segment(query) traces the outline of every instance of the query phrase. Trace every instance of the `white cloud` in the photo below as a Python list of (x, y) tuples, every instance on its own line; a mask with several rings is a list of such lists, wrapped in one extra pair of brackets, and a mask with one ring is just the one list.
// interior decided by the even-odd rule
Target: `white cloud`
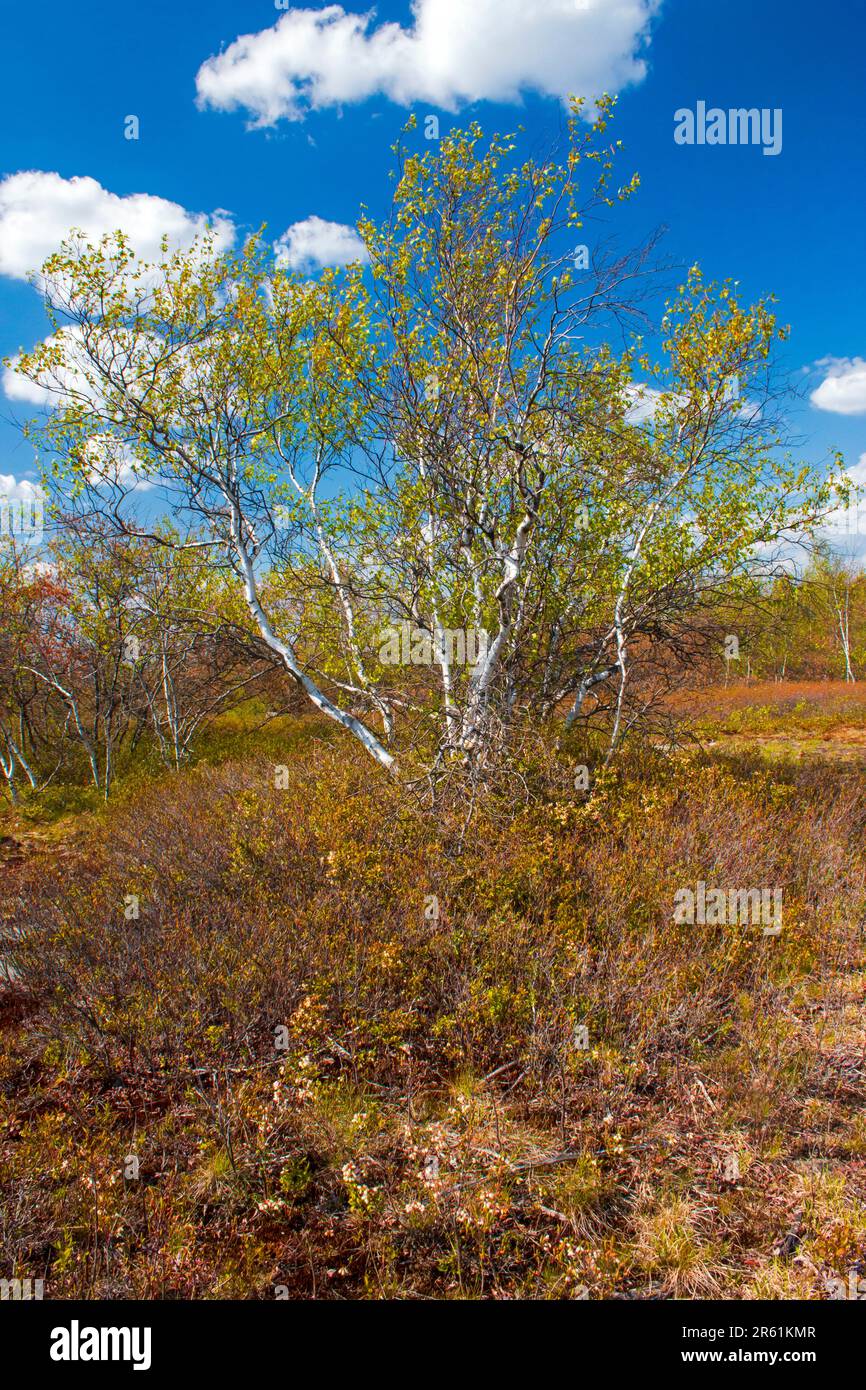
[[(103, 363), (115, 357), (115, 370), (120, 360), (117, 341), (110, 328), (100, 337), (93, 327), (88, 336), (88, 347), (84, 346), (81, 328), (76, 324), (67, 324), (46, 339), (42, 345), (47, 351), (47, 364), (42, 367), (36, 381), (20, 372), (21, 353), (15, 354), (0, 378), (6, 396), (10, 399), (54, 409), (67, 405), (73, 400), (80, 404), (90, 404), (98, 411), (111, 411), (106, 401), (99, 369), (91, 359), (90, 352)], [(140, 332), (136, 337), (135, 351), (123, 358), (123, 374), (128, 393), (141, 392), (147, 383), (159, 348), (158, 340)], [(192, 351), (187, 344), (175, 351), (174, 361), (186, 361), (186, 385), (193, 387), (192, 371), (207, 367), (207, 345), (200, 342), (198, 367), (192, 359)]]
[(6, 475), (0, 474), (0, 498), (10, 501), (32, 502), (38, 500), (44, 501), (45, 495), (41, 485), (32, 483), (26, 479), (18, 480), (12, 475)]
[(623, 389), (626, 400), (631, 402), (625, 412), (624, 418), (626, 423), (634, 426), (645, 423), (654, 418), (661, 407), (664, 399), (664, 392), (642, 383), (630, 383)]
[(196, 77), (199, 104), (222, 110), (245, 109), (253, 127), (273, 126), (279, 119), (301, 120), (308, 110), (362, 101), (378, 93), (403, 106), (420, 100), (450, 111), (475, 100), (517, 101), (526, 90), (561, 98), (573, 93), (591, 98), (641, 80), (647, 68), (640, 54), (648, 35), (649, 22), (662, 0), (476, 0), (412, 0), (412, 26), (374, 22), (376, 12), (350, 13), (335, 3), (319, 10), (294, 8), (269, 29), (242, 36), (202, 65)]
[(810, 401), (820, 410), (843, 415), (866, 414), (866, 360), (860, 357), (850, 358), (824, 358), (817, 364), (826, 369), (825, 378), (811, 394)]
[(624, 389), (624, 395), (627, 402), (632, 402), (627, 407), (624, 415), (625, 423), (635, 426), (655, 419), (657, 415), (664, 411), (685, 409), (689, 402), (689, 398), (685, 393), (666, 392), (645, 383), (628, 383)]
[[(672, 408), (683, 410), (690, 404), (688, 394), (665, 392), (644, 383), (628, 383), (624, 389), (625, 400), (628, 404), (624, 415), (625, 423), (634, 426), (642, 424), (654, 419), (663, 410)], [(762, 409), (756, 402), (744, 398), (731, 414), (731, 418), (753, 424), (762, 418)], [(716, 411), (717, 407), (707, 396), (703, 404)]]
[(45, 577), (55, 579), (58, 573), (57, 566), (52, 562), (33, 560), (24, 565), (24, 572), (28, 577), (33, 578)]
[(4, 369), (2, 375), (2, 384), (5, 395), (11, 400), (44, 406), (48, 406), (51, 401), (51, 393), (44, 387), (24, 376), (14, 368), (19, 359), (17, 355), (11, 359), (12, 365)]
[(107, 233), (122, 229), (128, 236), (137, 255), (147, 261), (159, 261), (161, 237), (168, 235), (170, 250), (189, 246), (211, 221), (218, 250), (230, 246), (234, 238), (234, 227), (228, 215), (217, 211), (210, 220), (206, 215), (190, 213), (174, 202), (148, 194), (114, 195), (90, 177), (62, 178), (57, 172), (25, 171), (10, 175), (0, 182), (0, 274), (23, 280), (40, 268), (46, 258), (58, 249), (73, 227), (80, 228), (92, 242)]
[(850, 543), (854, 537), (861, 538), (866, 536), (866, 452), (860, 454), (858, 462), (845, 470), (852, 484), (864, 491), (862, 496), (854, 498), (848, 507), (837, 508), (825, 518), (822, 529), (835, 543), (844, 540)]
[(104, 434), (90, 438), (83, 452), (91, 465), (86, 481), (93, 487), (108, 485), (128, 493), (133, 490), (140, 492), (149, 491), (155, 484), (155, 479), (147, 476), (144, 466), (125, 442)]
[(17, 370), (20, 354), (11, 357), (9, 367), (4, 368), (2, 375), (2, 387), (8, 399), (55, 409), (64, 399), (66, 392), (71, 391), (92, 396), (83, 367), (80, 329), (75, 324), (63, 328), (45, 340), (47, 347), (59, 349), (60, 361), (41, 373), (39, 381), (34, 381)]
[(12, 475), (0, 475), (0, 545), (4, 545), (10, 536), (20, 544), (41, 543), (43, 536), (45, 493), (41, 486), (26, 479), (18, 480)]
[(350, 226), (325, 220), (317, 216), (311, 216), (292, 225), (274, 244), (277, 265), (291, 269), (308, 271), (326, 266), (344, 266), (356, 261), (367, 262), (368, 254), (365, 245), (356, 230)]

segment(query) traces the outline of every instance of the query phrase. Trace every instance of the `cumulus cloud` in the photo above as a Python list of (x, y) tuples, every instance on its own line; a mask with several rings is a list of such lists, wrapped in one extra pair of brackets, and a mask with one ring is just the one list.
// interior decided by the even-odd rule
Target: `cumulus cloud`
[(43, 372), (38, 381), (24, 375), (18, 368), (21, 354), (15, 354), (2, 374), (2, 384), (5, 395), (11, 400), (53, 409), (68, 398), (69, 393), (92, 395), (82, 363), (81, 331), (75, 324), (63, 328), (44, 341), (51, 349), (58, 349), (59, 362)]
[(838, 543), (843, 541), (854, 545), (854, 549), (863, 549), (866, 536), (866, 452), (860, 454), (858, 462), (845, 470), (852, 484), (861, 491), (863, 495), (855, 495), (848, 507), (839, 507), (826, 517), (822, 529), (833, 542)]
[(188, 212), (181, 206), (163, 198), (141, 193), (118, 197), (90, 177), (62, 178), (57, 172), (25, 171), (6, 176), (0, 183), (0, 274), (23, 280), (40, 268), (46, 258), (58, 249), (73, 227), (80, 228), (90, 241), (97, 241), (103, 234), (121, 230), (127, 234), (137, 255), (148, 261), (159, 261), (161, 238), (167, 234), (171, 250), (187, 247), (211, 224), (218, 250), (230, 246), (234, 238), (234, 227), (228, 215), (218, 211), (212, 217)]
[(128, 444), (109, 435), (93, 436), (85, 445), (84, 454), (91, 467), (86, 480), (92, 487), (109, 486), (127, 493), (133, 490), (140, 492), (150, 490), (158, 480), (147, 475), (145, 469)]
[(634, 426), (646, 423), (655, 417), (665, 399), (662, 391), (643, 383), (629, 383), (624, 389), (625, 400), (632, 403), (627, 406), (624, 417), (626, 423)]
[(34, 542), (39, 545), (43, 536), (45, 493), (41, 485), (33, 483), (26, 479), (18, 480), (12, 475), (0, 475), (0, 545), (5, 544), (8, 537), (13, 537), (21, 543)]
[(350, 226), (325, 220), (317, 216), (311, 216), (294, 224), (274, 243), (277, 265), (295, 270), (309, 271), (326, 266), (344, 266), (357, 261), (365, 263), (369, 260), (366, 248), (358, 232)]
[[(624, 419), (627, 424), (637, 426), (653, 421), (662, 412), (669, 409), (684, 410), (690, 403), (690, 397), (683, 393), (664, 392), (645, 383), (629, 383), (624, 388), (626, 407)], [(737, 405), (738, 397), (732, 401), (731, 419), (743, 421), (747, 424), (754, 424), (762, 418), (762, 409), (757, 403), (745, 398)], [(703, 404), (707, 407), (712, 405), (708, 396)]]
[(51, 393), (46, 387), (32, 381), (17, 370), (15, 364), (20, 360), (18, 354), (11, 360), (11, 365), (3, 370), (2, 377), (2, 384), (5, 395), (11, 400), (48, 407), (51, 401)]
[(843, 415), (866, 414), (866, 361), (861, 357), (849, 358), (824, 358), (817, 365), (825, 369), (825, 378), (810, 395), (811, 403), (820, 410)]
[(648, 38), (649, 23), (662, 0), (510, 0), (412, 0), (412, 24), (375, 23), (375, 12), (353, 13), (336, 4), (317, 9), (292, 8), (267, 30), (242, 36), (203, 64), (196, 77), (199, 105), (222, 110), (246, 110), (253, 128), (272, 126), (281, 118), (300, 121), (309, 110), (362, 101), (378, 93), (403, 106), (420, 100), (449, 111), (479, 99), (512, 102), (528, 91), (561, 98), (573, 93), (591, 98), (641, 80), (647, 68), (641, 54)]
[(29, 503), (35, 501), (45, 501), (45, 494), (40, 484), (32, 484), (28, 479), (17, 480), (13, 475), (4, 475), (0, 472), (0, 499), (11, 502), (16, 501)]

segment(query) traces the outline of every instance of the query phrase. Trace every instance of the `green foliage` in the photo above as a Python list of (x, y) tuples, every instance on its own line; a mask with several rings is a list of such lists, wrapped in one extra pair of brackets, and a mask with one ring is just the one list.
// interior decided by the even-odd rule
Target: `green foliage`
[[(481, 771), (512, 751), (511, 734), (525, 711), (543, 720), (566, 698), (584, 720), (587, 691), (609, 727), (611, 756), (621, 734), (642, 724), (648, 675), (656, 687), (668, 686), (683, 652), (711, 642), (713, 613), (740, 600), (766, 569), (765, 548), (782, 535), (806, 537), (847, 491), (843, 475), (786, 460), (772, 377), (772, 345), (785, 338), (768, 299), (746, 308), (732, 283), (706, 284), (696, 265), (666, 307), (659, 337), (647, 341), (641, 296), (649, 287), (651, 246), (612, 260), (595, 253), (589, 274), (575, 265), (574, 242), (597, 213), (632, 195), (634, 176), (612, 191), (617, 146), (607, 140), (613, 102), (605, 97), (588, 124), (574, 105), (562, 151), (546, 161), (526, 158), (513, 137), (485, 139), (478, 125), (451, 132), (434, 151), (416, 154), (401, 141), (391, 216), (360, 224), (371, 263), (310, 280), (274, 263), (261, 236), (219, 256), (208, 239), (155, 265), (141, 265), (120, 233), (94, 246), (74, 237), (43, 270), (54, 335), (17, 363), (18, 372), (54, 391), (56, 407), (39, 436), (58, 500), (135, 552), (155, 545), (184, 554), (192, 544), (235, 590), (234, 608), (217, 578), (218, 599), (324, 713), (361, 741), (383, 767), (396, 768), (388, 743), (401, 741), (404, 765), (437, 770), (470, 758)], [(411, 621), (439, 645), (423, 671), (397, 674), (382, 654), (381, 630), (395, 621)], [(137, 521), (125, 477), (158, 484), (177, 521), (154, 532)], [(487, 633), (484, 656), (473, 665), (443, 654), (442, 633)]]

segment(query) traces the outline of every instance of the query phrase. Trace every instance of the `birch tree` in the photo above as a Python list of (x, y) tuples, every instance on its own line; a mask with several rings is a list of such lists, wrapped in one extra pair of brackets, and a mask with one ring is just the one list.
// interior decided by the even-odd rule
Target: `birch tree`
[[(41, 434), (56, 483), (127, 541), (198, 551), (236, 586), (256, 639), (317, 710), (358, 741), (381, 767), (396, 773), (398, 746), (407, 765), (484, 767), (507, 754), (512, 729), (560, 713), (576, 724), (601, 709), (608, 725), (609, 755), (641, 721), (646, 699), (641, 672), (668, 668), (716, 598), (728, 603), (777, 543), (810, 532), (841, 495), (834, 477), (787, 460), (771, 370), (773, 345), (784, 336), (768, 300), (744, 308), (732, 284), (707, 285), (695, 266), (652, 324), (654, 239), (629, 254), (612, 250), (601, 222), (638, 189), (636, 176), (616, 182), (617, 144), (608, 138), (612, 102), (603, 99), (589, 124), (574, 103), (564, 149), (546, 160), (525, 157), (514, 138), (485, 140), (478, 126), (449, 134), (434, 151), (412, 152), (412, 126), (398, 147), (394, 205), (385, 220), (360, 223), (370, 262), (309, 281), (278, 265), (261, 238), (220, 256), (209, 242), (143, 266), (120, 234), (95, 247), (74, 236), (42, 271), (53, 336), (14, 365), (46, 390), (55, 407)], [(139, 506), (141, 481), (175, 518), (171, 539)]]
[[(773, 344), (786, 337), (767, 300), (745, 309), (730, 282), (708, 286), (695, 266), (665, 306), (657, 337), (645, 340), (653, 241), (629, 254), (606, 254), (595, 229), (598, 217), (635, 192), (636, 179), (614, 188), (615, 146), (605, 143), (611, 104), (603, 101), (589, 130), (579, 125), (576, 103), (566, 157), (541, 163), (520, 158), (511, 140), (484, 141), (479, 127), (450, 135), (435, 154), (401, 149), (393, 212), (385, 225), (361, 224), (371, 257), (378, 350), (374, 376), (363, 383), (365, 437), (359, 438), (375, 481), (370, 505), (390, 519), (380, 559), (393, 609), (429, 633), (439, 670), (440, 750), (482, 760), (504, 743), (516, 716), (543, 717), (570, 701), (569, 724), (582, 719), (587, 701), (609, 714), (609, 757), (643, 709), (636, 673), (685, 648), (713, 602), (729, 599), (766, 567), (772, 546), (814, 529), (835, 496), (830, 477), (787, 461), (772, 369)], [(471, 668), (454, 668), (440, 633), (469, 626), (487, 633), (482, 656)]]

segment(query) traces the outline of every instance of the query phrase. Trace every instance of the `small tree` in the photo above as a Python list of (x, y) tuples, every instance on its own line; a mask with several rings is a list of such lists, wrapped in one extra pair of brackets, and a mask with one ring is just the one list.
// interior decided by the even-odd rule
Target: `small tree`
[[(436, 154), (408, 155), (402, 148), (393, 211), (386, 225), (361, 224), (371, 260), (372, 285), (359, 267), (310, 282), (276, 266), (255, 238), (237, 255), (217, 256), (207, 241), (154, 267), (140, 264), (120, 234), (93, 247), (74, 239), (43, 270), (54, 337), (18, 362), (18, 370), (54, 393), (57, 407), (44, 433), (66, 487), (120, 537), (199, 552), (234, 576), (259, 639), (317, 708), (355, 737), (382, 767), (394, 770), (395, 713), (415, 704), (433, 733), (432, 761), (463, 760), (480, 769), (503, 750), (518, 718), (543, 719), (568, 700), (571, 722), (584, 718), (590, 692), (608, 713), (609, 755), (645, 709), (640, 670), (666, 671), (715, 600), (729, 601), (745, 578), (753, 581), (772, 542), (810, 530), (836, 499), (831, 481), (785, 461), (768, 366), (778, 330), (768, 303), (742, 308), (731, 285), (706, 286), (695, 267), (667, 308), (655, 354), (637, 337), (615, 352), (615, 339), (645, 323), (640, 305), (651, 247), (621, 258), (584, 246), (590, 218), (633, 192), (636, 179), (613, 191), (614, 147), (603, 143), (612, 105), (605, 100), (588, 129), (574, 111), (562, 160), (522, 160), (510, 140), (482, 143), (479, 128), (449, 134)], [(402, 622), (430, 657), (423, 681), (396, 675), (382, 633)], [(155, 481), (182, 527), (174, 537), (136, 520), (132, 482)], [(476, 639), (473, 662), (454, 661), (454, 634)]]
[(46, 606), (50, 605), (53, 586), (49, 577), (11, 541), (0, 553), (0, 766), (10, 800), (18, 802), (21, 779), (34, 791), (42, 781), (42, 754), (47, 752), (52, 730), (52, 712), (46, 692), (29, 668), (32, 635), (40, 626)]

